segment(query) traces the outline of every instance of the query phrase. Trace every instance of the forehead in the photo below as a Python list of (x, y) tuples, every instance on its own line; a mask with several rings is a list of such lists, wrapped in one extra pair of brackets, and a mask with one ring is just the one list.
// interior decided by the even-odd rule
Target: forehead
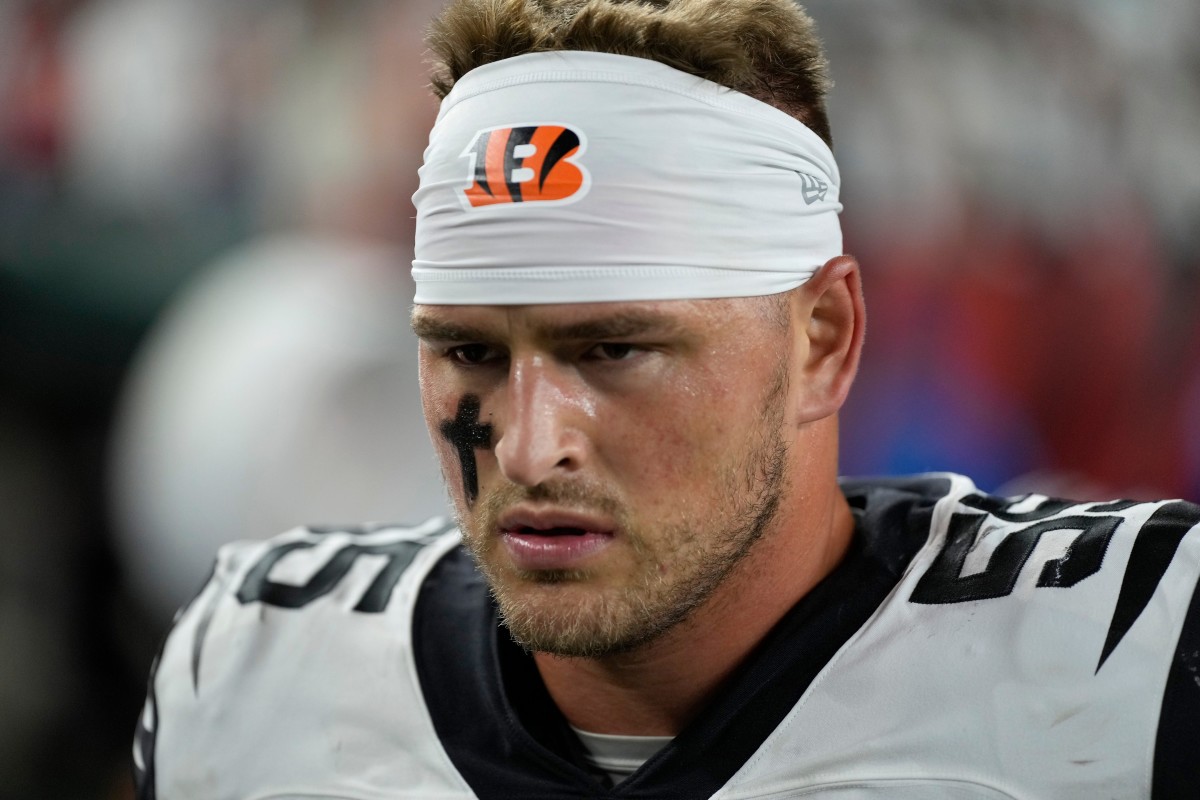
[(422, 338), (461, 340), (482, 336), (495, 337), (525, 335), (553, 339), (580, 339), (624, 336), (717, 333), (732, 321), (743, 317), (759, 298), (727, 299), (497, 306), (455, 305), (415, 305), (412, 316), (413, 330)]

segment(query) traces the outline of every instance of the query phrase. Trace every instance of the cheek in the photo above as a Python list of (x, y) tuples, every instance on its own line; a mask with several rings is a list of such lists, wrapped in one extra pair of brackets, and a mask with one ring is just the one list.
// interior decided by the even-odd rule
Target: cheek
[(422, 344), (418, 354), (418, 381), (422, 404), (427, 423), (433, 424), (439, 419), (437, 415), (439, 410), (443, 411), (442, 406), (449, 403), (448, 397), (451, 389), (443, 373), (438, 367), (437, 358)]
[[(664, 389), (641, 402), (600, 415), (607, 429), (603, 434), (612, 446), (608, 460), (618, 475), (629, 476), (621, 481), (635, 494), (656, 495), (672, 487), (696, 486), (709, 483), (727, 462), (741, 452), (750, 414), (741, 407), (742, 397), (735, 387), (707, 375), (708, 379), (663, 381)], [(668, 500), (677, 505), (677, 497)]]
[(442, 472), (452, 495), (457, 495), (459, 491), (457, 451), (441, 432), (442, 426), (446, 423), (454, 420), (461, 391), (435, 367), (426, 362), (429, 360), (423, 352), (419, 364), (419, 381), (422, 407), (428, 434), (440, 464)]
[(731, 475), (736, 476), (751, 455), (761, 446), (767, 425), (773, 425), (765, 402), (786, 403), (777, 393), (784, 374), (786, 343), (770, 337), (747, 335), (743, 337), (732, 336), (662, 378), (656, 392), (639, 405), (635, 429), (625, 434), (630, 443), (632, 469), (641, 469), (642, 482), (629, 485), (645, 502), (657, 504), (670, 496), (677, 505), (679, 496), (691, 494), (698, 505), (713, 502), (712, 493), (726, 493)]
[(425, 421), (431, 437), (439, 451), (443, 449), (444, 439), (439, 433), (440, 427), (444, 422), (455, 419), (459, 402), (464, 395), (470, 393), (478, 394), (462, 384), (439, 358), (423, 349), (420, 355), (418, 373), (421, 401)]

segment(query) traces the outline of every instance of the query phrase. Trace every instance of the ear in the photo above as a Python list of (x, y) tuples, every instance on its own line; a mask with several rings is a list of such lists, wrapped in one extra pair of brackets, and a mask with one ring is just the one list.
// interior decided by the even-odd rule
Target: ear
[(804, 284), (793, 292), (792, 307), (795, 342), (794, 384), (798, 392), (799, 421), (803, 423), (827, 417), (837, 412), (844, 402), (858, 368), (865, 330), (865, 311), (858, 263), (852, 256), (842, 255), (831, 259)]

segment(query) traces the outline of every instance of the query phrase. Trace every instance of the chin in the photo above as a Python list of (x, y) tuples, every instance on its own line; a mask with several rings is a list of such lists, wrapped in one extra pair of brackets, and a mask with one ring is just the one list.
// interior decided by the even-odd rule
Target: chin
[(655, 640), (687, 616), (690, 608), (655, 608), (642, 593), (630, 589), (604, 588), (563, 579), (554, 581), (543, 575), (535, 583), (520, 581), (516, 585), (491, 583), (500, 608), (501, 620), (514, 640), (527, 650), (569, 657), (595, 658), (632, 651)]

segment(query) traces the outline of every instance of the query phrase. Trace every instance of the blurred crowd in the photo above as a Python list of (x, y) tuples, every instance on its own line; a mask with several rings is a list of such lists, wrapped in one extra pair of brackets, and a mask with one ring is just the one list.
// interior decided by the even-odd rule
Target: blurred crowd
[(924, 0), (879, 0), (866, 4), (808, 3), (829, 41), (836, 86), (832, 110), (836, 150), (844, 170), (847, 246), (865, 265), (869, 310), (867, 361), (848, 416), (846, 472), (905, 471), (950, 468), (971, 474), (986, 488), (1044, 486), (1074, 495), (1200, 495), (1200, 4), (1169, 0), (1150, 6), (1122, 0), (1077, 0), (1052, 5), (1024, 0), (970, 4)]
[[(419, 411), (408, 321), (412, 189), (435, 105), (425, 86), (421, 32), (437, 0), (0, 0), (0, 500), (7, 516), (0, 538), (0, 798), (128, 798), (128, 744), (150, 662), (173, 610), (197, 589), (219, 543), (311, 522), (416, 519), (442, 510), (442, 492)], [(847, 247), (863, 264), (870, 316), (865, 364), (843, 422), (846, 474), (956, 469), (988, 489), (1098, 497), (1200, 496), (1200, 5), (1188, 0), (1099, 0), (955, 2), (951, 0), (813, 0), (806, 4), (827, 41), (835, 84), (830, 108), (843, 185)]]

